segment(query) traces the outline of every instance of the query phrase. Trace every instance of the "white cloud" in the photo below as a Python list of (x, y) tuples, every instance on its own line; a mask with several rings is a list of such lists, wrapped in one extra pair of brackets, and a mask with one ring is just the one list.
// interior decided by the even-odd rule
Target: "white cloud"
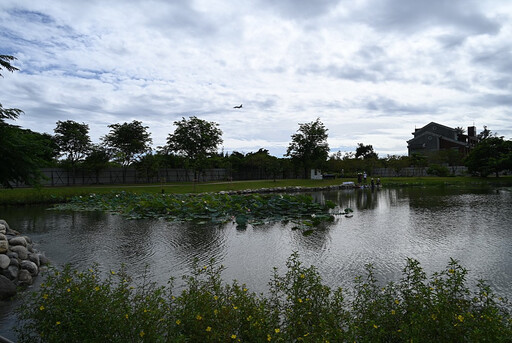
[[(358, 143), (371, 144), (380, 155), (406, 153), (406, 143), (415, 127), (434, 121), (453, 127), (476, 124), (480, 131), (484, 126), (512, 138), (510, 102), (512, 87), (511, 59), (512, 7), (508, 1), (408, 1), (404, 0), (318, 1), (146, 1), (56, 1), (24, 2), (5, 0), (0, 3), (0, 53), (16, 55), (21, 71), (0, 79), (2, 89), (1, 102), (6, 107), (17, 107), (26, 111), (16, 124), (41, 132), (52, 132), (56, 121), (70, 119), (89, 124), (94, 142), (107, 133), (109, 124), (137, 119), (149, 126), (155, 147), (164, 144), (174, 121), (192, 115), (219, 123), (224, 133), (224, 149), (251, 152), (263, 147), (280, 156), (300, 124), (320, 118), (329, 130), (329, 143), (333, 151), (353, 147)], [(244, 103), (242, 111), (231, 107)]]

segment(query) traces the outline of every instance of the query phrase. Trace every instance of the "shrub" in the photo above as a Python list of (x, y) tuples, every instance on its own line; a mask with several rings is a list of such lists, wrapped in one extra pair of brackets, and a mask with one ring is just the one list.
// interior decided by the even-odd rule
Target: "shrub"
[(194, 265), (193, 273), (185, 278), (186, 286), (179, 295), (173, 295), (173, 283), (159, 287), (143, 278), (142, 283), (135, 287), (124, 271), (110, 273), (102, 278), (96, 267), (84, 272), (73, 270), (67, 266), (61, 271), (54, 269), (47, 273), (45, 281), (37, 292), (29, 293), (18, 311), (20, 321), (17, 330), (20, 342), (280, 342), (509, 342), (512, 335), (511, 318), (507, 301), (497, 297), (483, 281), (479, 282), (476, 291), (472, 293), (465, 284), (467, 271), (452, 259), (446, 269), (427, 278), (418, 261), (409, 259), (400, 280), (380, 287), (374, 277), (372, 265), (367, 265), (365, 276), (357, 277), (353, 290), (332, 289), (323, 284), (319, 274), (314, 266), (304, 267), (295, 252), (288, 260), (286, 273), (282, 276), (275, 269), (268, 296), (253, 293), (235, 281), (224, 285), (220, 276), (223, 268), (215, 266), (213, 260), (206, 266)]
[(436, 164), (431, 164), (427, 170), (427, 174), (436, 176), (445, 177), (450, 175), (450, 173), (449, 169), (445, 166), (438, 165)]

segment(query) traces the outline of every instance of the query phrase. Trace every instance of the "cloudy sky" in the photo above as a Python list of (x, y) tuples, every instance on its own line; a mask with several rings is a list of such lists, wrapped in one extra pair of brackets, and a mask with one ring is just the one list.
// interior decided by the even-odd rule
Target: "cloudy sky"
[[(476, 125), (478, 133), (486, 126), (509, 139), (512, 132), (512, 1), (428, 0), (196, 0), (101, 1), (97, 0), (1, 0), (0, 5), (0, 54), (14, 55), (20, 71), (11, 74), (4, 70), (0, 79), (0, 101), (4, 107), (16, 107), (26, 111), (16, 124), (40, 132), (53, 133), (57, 120), (75, 120), (89, 125), (91, 138), (95, 143), (110, 130), (106, 125), (140, 120), (149, 127), (155, 148), (164, 144), (168, 134), (174, 131), (173, 122), (184, 117), (194, 116), (218, 123), (223, 132), (223, 151), (249, 152), (264, 148), (281, 158), (299, 125), (319, 118), (328, 128), (330, 151), (354, 151), (357, 143), (371, 144), (379, 155), (407, 153), (407, 142), (415, 128), (433, 121), (452, 127)], [(244, 108), (237, 110), (232, 107), (241, 104)]]

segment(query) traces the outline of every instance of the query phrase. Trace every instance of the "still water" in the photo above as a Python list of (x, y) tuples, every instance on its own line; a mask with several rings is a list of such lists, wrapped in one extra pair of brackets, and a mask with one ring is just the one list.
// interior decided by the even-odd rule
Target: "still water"
[[(334, 223), (329, 223), (308, 236), (303, 236), (300, 230), (292, 230), (293, 224), (277, 223), (237, 230), (235, 224), (210, 226), (167, 222), (163, 220), (127, 220), (118, 215), (93, 212), (71, 212), (49, 211), (42, 207), (0, 208), (0, 217), (6, 220), (12, 228), (30, 236), (37, 245), (37, 249), (46, 253), (54, 265), (70, 264), (75, 268), (84, 269), (98, 262), (101, 271), (118, 270), (123, 262), (135, 280), (146, 268), (150, 279), (164, 285), (171, 276), (176, 277), (176, 287), (183, 287), (181, 276), (189, 273), (195, 257), (203, 264), (212, 259), (226, 267), (223, 277), (226, 282), (236, 279), (255, 292), (265, 292), (275, 266), (284, 272), (286, 259), (297, 250), (303, 262), (317, 267), (325, 283), (331, 286), (350, 287), (355, 276), (362, 274), (365, 264), (373, 263), (379, 281), (386, 282), (399, 279), (407, 257), (418, 259), (428, 275), (445, 267), (452, 257), (469, 270), (468, 280), (472, 285), (479, 279), (486, 279), (498, 294), (512, 299), (512, 188), (404, 188), (371, 190), (367, 189), (312, 193), (317, 201), (333, 200), (342, 209), (348, 207), (354, 209), (353, 218), (338, 217)], [(12, 312), (17, 303), (0, 303), (0, 335), (13, 338), (12, 328), (16, 320)]]

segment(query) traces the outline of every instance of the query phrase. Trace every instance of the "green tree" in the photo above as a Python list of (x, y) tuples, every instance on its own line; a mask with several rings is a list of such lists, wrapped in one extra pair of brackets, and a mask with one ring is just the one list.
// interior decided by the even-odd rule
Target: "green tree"
[[(4, 119), (9, 119), (13, 120), (19, 117), (23, 112), (22, 110), (13, 108), (12, 109), (4, 108), (0, 102), (0, 124), (4, 123)], [(6, 69), (8, 71), (13, 72), (19, 70), (19, 69), (11, 65), (11, 61), (15, 60), (15, 57), (8, 55), (0, 55), (0, 70)], [(3, 76), (0, 72), (0, 77), (4, 77)]]
[(139, 157), (151, 150), (152, 139), (150, 137), (150, 133), (147, 131), (148, 127), (142, 125), (142, 122), (135, 120), (130, 123), (116, 124), (108, 125), (110, 132), (105, 136), (102, 139), (107, 148), (111, 150), (115, 159), (124, 167), (128, 166), (132, 163), (138, 160)]
[(512, 169), (512, 141), (503, 139), (503, 137), (488, 136), (479, 142), (469, 153), (465, 160), (465, 164), (471, 174), (485, 177), (494, 172), (497, 178), (501, 171)]
[(37, 133), (30, 130), (22, 129), (14, 125), (0, 124), (0, 184), (7, 188), (11, 188), (11, 182), (18, 182), (33, 186), (38, 186), (43, 178), (40, 168), (51, 165), (55, 154), (54, 144), (50, 135)]
[(319, 167), (323, 165), (328, 158), (329, 148), (327, 141), (328, 136), (327, 133), (328, 130), (318, 117), (315, 121), (309, 123), (299, 124), (299, 128), (296, 133), (291, 136), (292, 140), (287, 149), (287, 152), (285, 156), (291, 157), (293, 161), (301, 165), (304, 171), (305, 178), (309, 178), (309, 170), (314, 167)]
[[(0, 185), (10, 189), (12, 182), (20, 182), (28, 185), (37, 186), (43, 178), (40, 168), (51, 164), (55, 154), (54, 145), (50, 136), (46, 134), (41, 134), (20, 128), (6, 123), (5, 119), (15, 120), (23, 111), (19, 109), (11, 109), (3, 108), (0, 103)], [(16, 58), (6, 55), (0, 55), (0, 70), (7, 69), (5, 70), (12, 72), (19, 69), (9, 63)]]
[(223, 142), (222, 137), (222, 131), (218, 128), (218, 124), (214, 122), (209, 122), (193, 116), (188, 119), (182, 118), (182, 120), (173, 122), (176, 127), (174, 133), (170, 134), (167, 139), (166, 151), (175, 153), (184, 157), (188, 160), (194, 171), (194, 180), (198, 177), (197, 173), (202, 169), (207, 158), (217, 153), (218, 147)]
[(54, 138), (59, 150), (60, 156), (66, 156), (66, 160), (74, 171), (78, 162), (83, 161), (91, 149), (91, 140), (89, 136), (89, 126), (84, 123), (80, 123), (70, 120), (65, 121), (57, 121), (57, 125), (54, 131), (55, 133)]
[(365, 145), (362, 143), (358, 143), (358, 147), (356, 149), (355, 158), (359, 158), (361, 157), (364, 159), (369, 159), (376, 158), (379, 156), (375, 152), (372, 145)]
[(108, 125), (110, 132), (101, 139), (114, 158), (114, 160), (122, 165), (123, 169), (123, 182), (126, 182), (126, 173), (128, 166), (137, 161), (142, 155), (151, 151), (152, 140), (150, 137), (150, 133), (147, 131), (148, 127), (142, 125), (142, 122), (135, 120), (130, 123), (119, 124), (119, 123)]
[(99, 176), (101, 170), (107, 168), (111, 157), (107, 149), (101, 145), (91, 144), (90, 149), (88, 155), (84, 158), (83, 166), (86, 170), (94, 172), (96, 179), (96, 183), (100, 183)]

